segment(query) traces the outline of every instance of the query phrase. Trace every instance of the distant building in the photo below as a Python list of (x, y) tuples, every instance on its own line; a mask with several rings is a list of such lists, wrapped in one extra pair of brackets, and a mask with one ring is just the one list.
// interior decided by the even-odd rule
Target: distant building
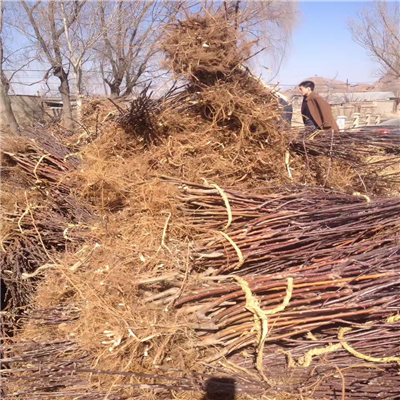
[(332, 106), (332, 111), (336, 117), (340, 115), (350, 118), (354, 117), (354, 113), (359, 113), (361, 119), (369, 115), (374, 116), (379, 115), (381, 119), (389, 118), (399, 114), (399, 98), (392, 92), (356, 92), (352, 93), (339, 93), (331, 94), (328, 99), (327, 99)]
[[(60, 118), (63, 106), (61, 98), (53, 97), (46, 97), (31, 95), (9, 95), (13, 111), (18, 123), (22, 125), (31, 125), (37, 122), (43, 122), (52, 118), (56, 119)], [(2, 125), (7, 123), (2, 104), (0, 104), (0, 122)], [(71, 99), (73, 107), (75, 104), (75, 99), (73, 96)]]
[[(19, 124), (27, 125), (31, 125), (35, 121), (41, 121), (44, 119), (44, 115), (41, 98), (37, 96), (27, 95), (9, 95), (11, 101), (11, 105), (15, 116)], [(6, 117), (3, 108), (3, 104), (0, 104), (0, 121), (2, 125), (7, 123)]]

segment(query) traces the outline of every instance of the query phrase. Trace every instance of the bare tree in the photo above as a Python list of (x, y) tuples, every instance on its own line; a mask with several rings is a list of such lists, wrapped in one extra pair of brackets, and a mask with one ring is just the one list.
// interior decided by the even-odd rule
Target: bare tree
[(70, 95), (70, 87), (68, 79), (69, 72), (66, 68), (62, 50), (62, 37), (65, 32), (65, 25), (67, 29), (76, 21), (81, 10), (85, 4), (87, 0), (69, 2), (69, 13), (65, 24), (58, 17), (57, 13), (59, 5), (53, 0), (46, 2), (42, 5), (42, 1), (38, 0), (30, 6), (25, 0), (20, 0), (28, 18), (30, 26), (27, 30), (25, 27), (19, 27), (30, 39), (36, 43), (40, 52), (51, 66), (51, 73), (60, 80), (59, 92), (60, 92), (63, 104), (63, 111), (62, 115), (63, 125), (67, 128), (73, 127), (72, 109)]
[(374, 3), (366, 7), (358, 16), (357, 20), (353, 19), (349, 21), (349, 26), (353, 39), (370, 53), (374, 59), (378, 61), (383, 68), (383, 72), (394, 76), (400, 79), (400, 7), (398, 2), (391, 2), (380, 0), (375, 0)]
[(113, 3), (100, 1), (99, 18), (102, 34), (102, 41), (97, 50), (101, 57), (101, 62), (105, 68), (108, 64), (111, 69), (105, 76), (104, 80), (107, 84), (111, 92), (111, 96), (127, 95), (132, 93), (140, 78), (149, 71), (152, 58), (158, 52), (157, 42), (162, 33), (162, 25), (168, 22), (173, 16), (180, 3), (176, 2), (172, 5), (167, 2), (151, 0), (153, 1), (136, 1), (132, 2), (118, 1)]
[(72, 66), (76, 93), (78, 120), (81, 120), (81, 113), (83, 90), (83, 76), (84, 72), (83, 68), (86, 63), (91, 62), (95, 53), (93, 49), (95, 45), (101, 37), (103, 32), (100, 28), (97, 20), (99, 4), (98, 2), (89, 2), (86, 7), (82, 9), (77, 18), (72, 25), (68, 22), (71, 11), (68, 6), (71, 1), (60, 1), (62, 19), (64, 28), (66, 47), (64, 53), (66, 57)]
[(231, 1), (231, 7), (239, 14), (237, 18), (243, 32), (248, 34), (248, 39), (257, 40), (259, 48), (264, 48), (267, 53), (277, 59), (279, 64), (286, 53), (288, 45), (292, 37), (293, 32), (298, 20), (298, 10), (296, 2), (284, 2), (272, 0), (264, 0), (262, 1)]
[(8, 94), (10, 86), (10, 81), (9, 79), (3, 70), (3, 66), (6, 60), (4, 53), (3, 34), (3, 27), (4, 5), (2, 0), (0, 0), (0, 72), (1, 76), (0, 89), (0, 98), (3, 105), (5, 114), (12, 133), (16, 135), (20, 134), (18, 124), (13, 111), (10, 98)]

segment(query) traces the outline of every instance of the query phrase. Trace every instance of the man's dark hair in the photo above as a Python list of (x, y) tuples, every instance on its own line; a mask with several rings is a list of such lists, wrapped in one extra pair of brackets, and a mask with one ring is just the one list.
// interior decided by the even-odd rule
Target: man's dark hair
[(300, 83), (299, 86), (300, 87), (310, 88), (313, 91), (315, 87), (315, 83), (311, 81), (304, 81)]

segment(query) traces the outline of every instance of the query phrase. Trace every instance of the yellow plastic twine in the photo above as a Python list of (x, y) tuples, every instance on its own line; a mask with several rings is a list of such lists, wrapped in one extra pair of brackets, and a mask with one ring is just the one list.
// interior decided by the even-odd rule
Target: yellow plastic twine
[(328, 346), (321, 348), (316, 348), (312, 349), (307, 352), (306, 352), (304, 356), (299, 357), (298, 361), (298, 365), (303, 367), (307, 367), (311, 364), (313, 355), (314, 356), (327, 354), (333, 352), (334, 352), (341, 349), (342, 345), (340, 343), (336, 344), (329, 344)]
[(367, 203), (370, 203), (371, 201), (370, 197), (366, 195), (362, 194), (358, 192), (354, 192), (353, 194), (354, 196), (358, 196), (362, 197), (366, 199)]
[[(343, 347), (345, 349), (350, 353), (356, 357), (359, 358), (363, 359), (367, 361), (378, 363), (386, 363), (397, 362), (398, 365), (400, 365), (400, 357), (384, 357), (380, 358), (368, 356), (361, 353), (351, 347), (347, 342), (343, 341), (342, 340), (341, 344)], [(343, 327), (345, 328), (340, 328), (338, 336), (339, 341), (344, 339), (344, 334), (352, 330), (352, 328), (348, 327)]]
[(282, 311), (286, 308), (290, 301), (293, 291), (293, 278), (288, 278), (287, 283), (287, 290), (282, 304), (271, 310), (262, 310), (260, 306), (257, 297), (252, 293), (247, 281), (242, 278), (237, 276), (233, 276), (245, 293), (246, 299), (246, 303), (245, 308), (249, 311), (254, 314), (255, 325), (255, 329), (257, 332), (257, 342), (258, 340), (257, 352), (256, 367), (260, 374), (266, 382), (268, 380), (264, 373), (263, 362), (263, 353), (265, 341), (268, 333), (268, 315), (272, 315)]
[(243, 264), (244, 262), (244, 258), (242, 253), (240, 249), (232, 239), (225, 233), (221, 231), (217, 231), (217, 233), (221, 234), (232, 246), (235, 250), (238, 256), (239, 260), (238, 264), (236, 265), (234, 269), (236, 270), (240, 268)]
[(228, 215), (228, 221), (224, 228), (224, 230), (228, 229), (232, 222), (232, 213), (229, 201), (227, 196), (225, 192), (216, 184), (211, 184), (211, 186), (215, 187), (224, 201), (225, 205)]
[(34, 168), (33, 172), (35, 177), (36, 177), (36, 184), (43, 182), (38, 178), (37, 171), (40, 164), (45, 158), (50, 157), (50, 154), (46, 154), (42, 156), (41, 157)]
[(387, 317), (386, 323), (395, 323), (400, 320), (400, 314), (394, 316), (392, 316), (388, 318)]

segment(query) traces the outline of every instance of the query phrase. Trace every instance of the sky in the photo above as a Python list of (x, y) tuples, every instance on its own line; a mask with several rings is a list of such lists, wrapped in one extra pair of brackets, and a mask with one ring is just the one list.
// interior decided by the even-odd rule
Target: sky
[[(347, 26), (349, 18), (356, 18), (359, 12), (371, 2), (365, 1), (299, 1), (300, 19), (293, 35), (292, 43), (288, 49), (286, 57), (279, 71), (268, 72), (262, 68), (257, 68), (256, 74), (261, 73), (264, 81), (272, 83), (279, 82), (279, 86), (284, 90), (296, 85), (304, 79), (316, 76), (345, 81), (349, 79), (349, 83), (372, 83), (379, 79), (379, 64), (372, 60), (364, 49), (353, 41)], [(15, 93), (36, 94), (38, 90), (42, 92), (46, 90), (41, 84), (29, 86), (14, 85)], [(29, 83), (37, 81), (43, 76), (43, 72), (38, 71), (18, 74), (24, 82)], [(49, 83), (52, 90), (57, 94), (58, 79), (52, 78)], [(260, 65), (268, 65), (268, 61), (259, 57)], [(19, 44), (18, 33), (14, 38), (14, 46)], [(96, 89), (102, 90), (102, 83), (96, 82)], [(31, 69), (36, 68), (32, 63)]]
[[(294, 85), (309, 77), (317, 76), (345, 81), (348, 79), (350, 83), (372, 83), (379, 79), (379, 65), (369, 57), (366, 50), (353, 41), (347, 26), (348, 18), (356, 18), (358, 13), (371, 2), (357, 1), (350, 2), (344, 1), (329, 2), (325, 1), (300, 1), (299, 6), (301, 15), (299, 23), (294, 32), (293, 39), (286, 58), (278, 74), (272, 82), (280, 82), (280, 86), (287, 85)], [(263, 80), (271, 80), (277, 71), (273, 71), (273, 75), (263, 71)]]

